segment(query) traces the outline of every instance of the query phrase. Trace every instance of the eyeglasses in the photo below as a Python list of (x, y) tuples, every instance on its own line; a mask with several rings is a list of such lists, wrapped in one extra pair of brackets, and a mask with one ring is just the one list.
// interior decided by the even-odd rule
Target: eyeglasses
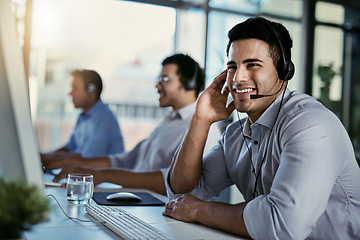
[(162, 85), (164, 85), (171, 79), (167, 76), (159, 76), (158, 78), (157, 76), (156, 83), (157, 85), (158, 83)]

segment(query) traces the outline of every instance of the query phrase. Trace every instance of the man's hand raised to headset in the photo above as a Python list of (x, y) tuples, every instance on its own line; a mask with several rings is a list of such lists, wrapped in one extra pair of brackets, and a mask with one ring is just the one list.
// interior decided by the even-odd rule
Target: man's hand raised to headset
[(229, 93), (229, 89), (226, 85), (223, 91), (222, 90), (226, 82), (227, 70), (222, 71), (204, 91), (200, 96), (198, 100), (195, 113), (195, 117), (210, 124), (217, 121), (223, 120), (228, 118), (235, 108), (234, 106), (234, 102), (231, 102), (227, 107), (226, 105)]

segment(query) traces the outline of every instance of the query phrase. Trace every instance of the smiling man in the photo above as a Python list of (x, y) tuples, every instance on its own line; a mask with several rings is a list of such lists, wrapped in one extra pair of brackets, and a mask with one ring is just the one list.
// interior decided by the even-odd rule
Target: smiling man
[[(185, 139), (176, 154), (167, 178), (167, 189), (171, 200), (166, 206), (163, 214), (183, 221), (195, 222), (243, 236), (258, 239), (360, 239), (360, 172), (348, 134), (337, 117), (312, 97), (286, 88), (288, 82), (295, 73), (290, 52), (292, 41), (286, 28), (280, 24), (261, 18), (251, 18), (233, 27), (228, 34), (229, 40), (227, 49), (228, 61), (226, 70), (222, 72), (202, 94), (198, 100), (195, 112)], [(245, 112), (249, 116), (228, 126), (218, 144), (204, 157), (202, 151), (210, 125), (217, 121), (228, 118), (234, 109), (238, 112)], [(219, 195), (225, 189), (235, 183), (246, 201), (235, 205), (205, 201)], [(233, 102), (226, 106), (228, 93), (233, 97)], [(222, 91), (225, 81), (227, 87)]]
[[(63, 168), (62, 172), (54, 178), (54, 182), (66, 177), (69, 172), (78, 172), (93, 173), (95, 184), (103, 182), (109, 182), (119, 184), (124, 187), (139, 188), (144, 188), (152, 190), (162, 194), (166, 194), (164, 179), (169, 167), (175, 151), (189, 126), (191, 118), (195, 109), (195, 102), (200, 92), (203, 89), (205, 81), (203, 71), (197, 62), (189, 56), (184, 54), (175, 54), (166, 58), (162, 63), (162, 69), (156, 85), (159, 95), (159, 107), (171, 107), (173, 111), (155, 129), (148, 138), (137, 144), (133, 150), (120, 154), (106, 156), (93, 158), (84, 158), (77, 156), (49, 161), (42, 161), (47, 169)], [(220, 129), (215, 125), (210, 132), (205, 152), (216, 144), (221, 135)], [(75, 166), (85, 166), (94, 168), (88, 168), (80, 167), (72, 168)]]

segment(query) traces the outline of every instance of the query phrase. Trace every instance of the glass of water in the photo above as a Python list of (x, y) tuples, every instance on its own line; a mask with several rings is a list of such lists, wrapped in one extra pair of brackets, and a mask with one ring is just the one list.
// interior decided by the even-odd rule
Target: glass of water
[(75, 204), (85, 204), (90, 203), (92, 198), (94, 186), (93, 179), (93, 175), (89, 174), (77, 173), (70, 173), (71, 174), (68, 174), (66, 190), (67, 188), (67, 200)]

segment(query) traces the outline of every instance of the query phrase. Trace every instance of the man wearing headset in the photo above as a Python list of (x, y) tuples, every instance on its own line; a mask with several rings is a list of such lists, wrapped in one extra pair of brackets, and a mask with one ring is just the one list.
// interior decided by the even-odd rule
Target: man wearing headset
[(101, 77), (96, 71), (90, 70), (76, 70), (71, 73), (73, 78), (72, 83), (72, 89), (69, 95), (72, 96), (74, 107), (82, 109), (82, 112), (79, 116), (72, 134), (68, 142), (62, 147), (53, 152), (41, 154), (42, 160), (54, 160), (68, 155), (72, 155), (86, 157), (95, 157), (110, 154), (120, 153), (124, 151), (124, 146), (121, 132), (118, 121), (113, 113), (106, 104), (103, 103), (100, 97), (103, 87)]
[[(337, 117), (312, 97), (286, 88), (287, 82), (295, 72), (290, 53), (292, 41), (286, 28), (280, 24), (261, 18), (251, 18), (233, 27), (228, 34), (229, 40), (227, 50), (228, 59), (227, 67), (200, 96), (188, 132), (181, 146), (175, 155), (166, 183), (169, 196), (172, 200), (165, 206), (164, 215), (188, 222), (197, 222), (242, 236), (258, 239), (360, 239), (360, 172), (348, 134)], [(217, 144), (208, 154), (203, 157), (202, 151), (209, 127), (214, 122), (228, 118), (235, 108), (237, 112), (246, 112), (249, 117), (230, 124)], [(234, 183), (245, 197), (245, 202), (233, 205), (207, 201)], [(227, 99), (229, 92), (233, 98), (233, 102), (226, 106)], [(226, 88), (222, 90), (226, 81)]]
[[(145, 188), (165, 195), (166, 193), (164, 180), (174, 154), (180, 142), (188, 128), (190, 121), (195, 109), (195, 102), (199, 94), (203, 89), (205, 81), (204, 74), (198, 63), (188, 55), (182, 54), (175, 54), (163, 60), (161, 74), (156, 85), (159, 95), (159, 107), (171, 107), (173, 111), (155, 129), (148, 138), (137, 144), (133, 150), (120, 154), (106, 156), (93, 158), (68, 158), (61, 161), (53, 161), (43, 162), (47, 169), (62, 168), (64, 169), (54, 178), (54, 182), (66, 177), (69, 172), (83, 172), (93, 174), (95, 183), (108, 182), (119, 184), (124, 187), (137, 188)], [(208, 140), (206, 146), (205, 152), (215, 145), (217, 141), (221, 136), (221, 132), (218, 126), (214, 126), (210, 131)], [(81, 168), (73, 166), (88, 166)]]

